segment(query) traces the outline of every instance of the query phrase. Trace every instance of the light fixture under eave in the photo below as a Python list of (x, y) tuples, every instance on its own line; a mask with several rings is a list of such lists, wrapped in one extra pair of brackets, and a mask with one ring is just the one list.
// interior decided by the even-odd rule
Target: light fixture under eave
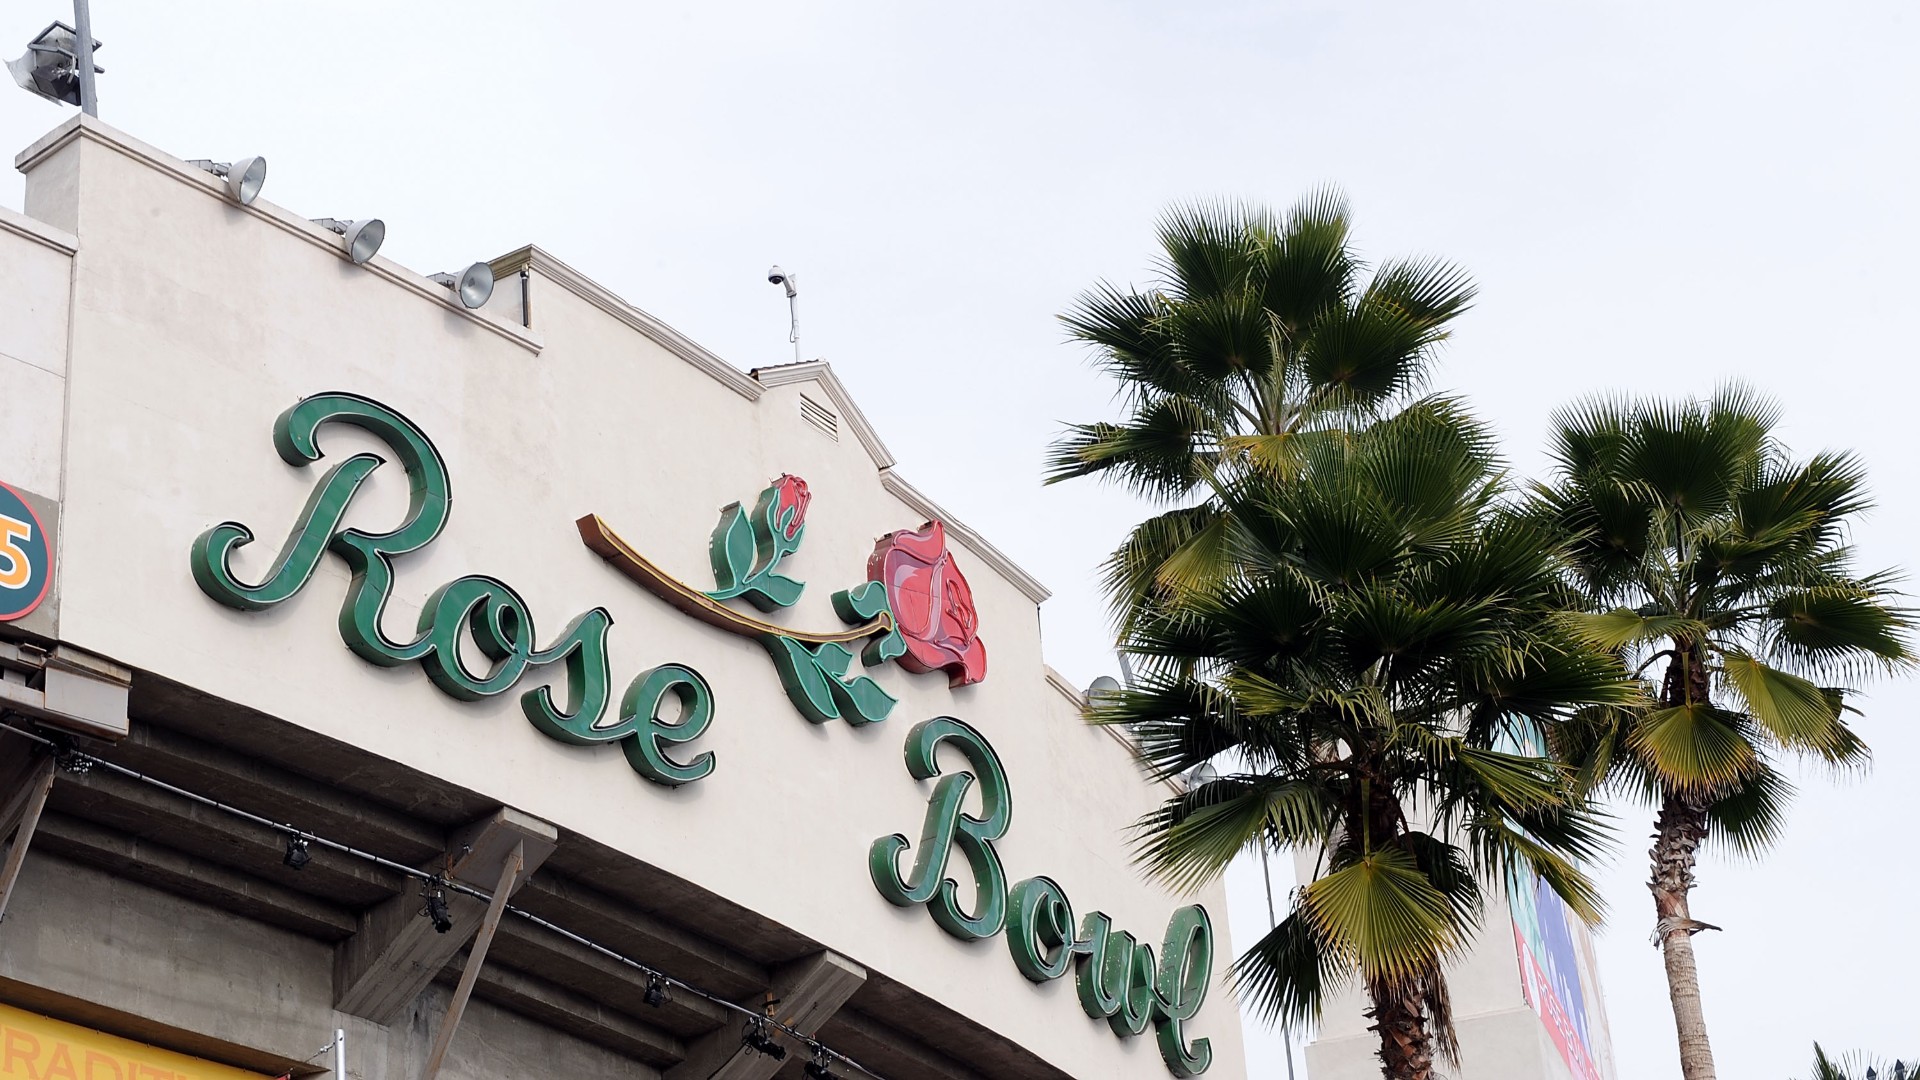
[(314, 223), (344, 237), (348, 256), (355, 265), (367, 263), (377, 252), (384, 241), (385, 227), (382, 219), (369, 219), (346, 221), (330, 218), (312, 219)]
[(215, 162), (207, 159), (191, 159), (188, 163), (223, 179), (229, 196), (243, 206), (251, 205), (257, 197), (264, 183), (267, 169), (267, 161), (262, 155), (240, 159), (230, 163)]
[[(18, 86), (48, 100), (63, 104), (84, 105), (83, 87), (79, 72), (78, 36), (75, 28), (56, 20), (29, 42), (26, 53), (18, 59), (4, 62)], [(104, 69), (95, 66), (94, 73), (104, 73)], [(93, 49), (103, 47), (96, 38)]]
[(788, 1050), (770, 1035), (767, 1019), (760, 1017), (755, 1017), (749, 1020), (743, 1032), (742, 1045), (776, 1061), (785, 1060)]
[(469, 309), (481, 308), (489, 299), (495, 284), (495, 280), (490, 264), (483, 262), (476, 262), (468, 267), (456, 277), (451, 272), (432, 275), (431, 280), (448, 287), (454, 294), (460, 304)]

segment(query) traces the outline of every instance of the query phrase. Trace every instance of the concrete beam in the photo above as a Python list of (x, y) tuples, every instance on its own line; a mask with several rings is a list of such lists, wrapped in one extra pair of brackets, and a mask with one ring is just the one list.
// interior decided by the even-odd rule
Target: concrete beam
[(641, 1061), (657, 1069), (671, 1066), (687, 1057), (685, 1042), (598, 1000), (495, 962), (483, 968), (475, 992), (477, 997), (544, 1024)]
[(204, 805), (133, 779), (97, 768), (82, 774), (67, 774), (54, 792), (53, 809), (140, 838), (154, 840), (198, 857), (263, 876), (273, 875), (289, 884), (351, 906), (367, 905), (391, 896), (404, 887), (394, 873), (366, 861), (316, 846), (311, 849), (312, 860), (298, 874), (281, 866), (289, 834)]
[(29, 790), (30, 784), (53, 760), (50, 752), (42, 745), (8, 731), (0, 730), (0, 842), (4, 842), (18, 825), (24, 808), (23, 793)]
[[(867, 979), (866, 969), (832, 952), (822, 952), (780, 967), (773, 976), (773, 1016), (806, 1035), (814, 1034)], [(687, 1059), (664, 1074), (664, 1080), (770, 1080), (784, 1063), (741, 1044), (741, 1024), (727, 1024), (689, 1046)], [(804, 1058), (808, 1051), (773, 1029), (774, 1037), (787, 1045), (789, 1057)]]
[(49, 812), (41, 821), (35, 849), (110, 871), (115, 875), (327, 942), (337, 942), (352, 936), (359, 924), (352, 911), (268, 880), (188, 855), (179, 851), (62, 814)]
[(626, 1012), (682, 1039), (693, 1039), (733, 1022), (734, 1015), (718, 1005), (689, 994), (673, 993), (668, 1003), (657, 1009), (643, 1005), (646, 977), (636, 969), (516, 917), (503, 923), (493, 951), (499, 962), (559, 984)]
[(515, 843), (504, 859), (500, 876), (495, 886), (480, 928), (470, 948), (457, 986), (422, 1074), (423, 1080), (436, 1080), (486, 960), (486, 956), (505, 910), (509, 898), (525, 875), (524, 841)]
[(370, 799), (343, 798), (339, 787), (266, 762), (255, 756), (143, 720), (114, 748), (114, 762), (219, 799), (224, 802), (274, 820), (290, 822), (311, 833), (349, 840), (356, 846), (408, 864), (438, 856), (447, 842), (444, 831)]
[(0, 919), (4, 919), (6, 908), (37, 827), (55, 778), (55, 763), (52, 756), (43, 755), (37, 758), (26, 771), (24, 782), (0, 804), (0, 838), (12, 836), (4, 861), (0, 863)]
[[(394, 1022), (443, 967), (475, 938), (486, 916), (487, 904), (450, 890), (446, 897), (455, 927), (448, 933), (439, 933), (420, 914), (423, 904), (418, 887), (410, 881), (406, 890), (360, 914), (358, 932), (337, 948), (335, 959), (336, 1009), (386, 1025)], [(507, 807), (503, 809), (458, 831), (450, 839), (445, 858), (420, 867), (480, 889), (494, 891), (516, 849), (523, 859), (523, 871), (511, 876), (516, 889), (557, 847), (558, 831), (553, 825)]]
[(885, 1075), (922, 1077), (928, 1080), (988, 1080), (983, 1074), (917, 1041), (898, 1029), (886, 1026), (855, 1009), (845, 1008), (835, 1015), (829, 1028), (829, 1044)]
[(518, 906), (582, 933), (638, 961), (687, 980), (723, 997), (738, 999), (759, 992), (770, 984), (770, 970), (713, 941), (573, 880), (549, 874), (527, 883)]

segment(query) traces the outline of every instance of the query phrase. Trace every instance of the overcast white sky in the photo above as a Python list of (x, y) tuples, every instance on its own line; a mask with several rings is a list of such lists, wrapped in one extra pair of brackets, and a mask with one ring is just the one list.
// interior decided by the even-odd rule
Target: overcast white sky
[[(785, 304), (763, 273), (775, 261), (799, 274), (805, 353), (830, 359), (901, 462), (901, 473), (1055, 589), (1044, 614), (1050, 662), (1081, 684), (1113, 669), (1093, 569), (1143, 509), (1092, 485), (1040, 488), (1041, 457), (1059, 422), (1107, 415), (1110, 393), (1053, 318), (1095, 280), (1145, 281), (1155, 215), (1172, 200), (1229, 195), (1281, 205), (1327, 181), (1350, 192), (1367, 254), (1442, 254), (1469, 267), (1483, 291), (1441, 364), (1438, 385), (1465, 393), (1500, 430), (1517, 469), (1534, 472), (1549, 411), (1593, 390), (1696, 394), (1737, 376), (1781, 397), (1796, 449), (1853, 448), (1866, 457), (1882, 506), (1856, 534), (1867, 565), (1920, 565), (1920, 471), (1913, 467), (1917, 206), (1915, 16), (1901, 3), (1130, 2), (559, 4), (253, 4), (95, 0), (103, 120), (183, 157), (269, 156), (267, 199), (314, 216), (385, 218), (388, 256), (427, 272), (538, 243), (743, 368), (788, 360)], [(1784, 843), (1759, 866), (1708, 858), (1694, 912), (1727, 931), (1696, 939), (1721, 1076), (1757, 1080), (1803, 1075), (1812, 1042), (1914, 1055), (1920, 871), (1908, 826), (1920, 768), (1920, 686), (1886, 685), (1864, 703), (1873, 774), (1838, 785), (1811, 775)], [(1600, 950), (1622, 1080), (1679, 1075), (1645, 887), (1647, 812), (1623, 817), (1620, 858), (1602, 872), (1615, 907)], [(66, 114), (11, 88), (0, 93), (0, 143), (21, 149)], [(52, 17), (71, 18), (64, 0), (22, 0), (0, 12), (0, 52), (9, 56)], [(1266, 920), (1257, 879), (1236, 877), (1235, 929), (1242, 943)], [(1284, 1076), (1275, 1040), (1250, 1029), (1254, 1076)], [(0, 200), (18, 208), (22, 181), (9, 173)]]

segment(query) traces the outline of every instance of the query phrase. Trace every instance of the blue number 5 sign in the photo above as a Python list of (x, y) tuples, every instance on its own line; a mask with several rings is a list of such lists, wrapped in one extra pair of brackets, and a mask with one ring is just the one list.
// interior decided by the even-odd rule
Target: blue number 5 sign
[(52, 577), (52, 554), (45, 528), (34, 510), (18, 492), (0, 482), (0, 622), (17, 620), (32, 612), (46, 596)]

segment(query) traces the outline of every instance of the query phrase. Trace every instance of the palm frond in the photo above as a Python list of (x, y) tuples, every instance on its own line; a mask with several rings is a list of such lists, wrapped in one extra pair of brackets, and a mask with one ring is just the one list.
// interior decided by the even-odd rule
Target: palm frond
[(1639, 719), (1631, 732), (1631, 746), (1668, 790), (1713, 797), (1733, 790), (1754, 773), (1760, 764), (1755, 748), (1739, 729), (1737, 716), (1703, 703), (1650, 710)]
[(1339, 991), (1353, 976), (1353, 969), (1336, 950), (1328, 947), (1305, 912), (1296, 908), (1234, 962), (1229, 975), (1237, 997), (1267, 1023), (1276, 1021), (1298, 1028), (1318, 1022), (1326, 995)]
[(1771, 667), (1737, 649), (1726, 649), (1721, 659), (1723, 673), (1730, 688), (1744, 701), (1748, 714), (1785, 747), (1820, 752), (1838, 741), (1839, 703), (1807, 679)]
[(1710, 828), (1708, 839), (1745, 858), (1756, 859), (1780, 837), (1783, 831), (1787, 806), (1794, 792), (1792, 783), (1774, 768), (1763, 764), (1729, 793), (1716, 800), (1708, 809)]
[(1602, 612), (1569, 611), (1558, 613), (1555, 619), (1584, 642), (1607, 651), (1620, 650), (1649, 642), (1678, 637), (1701, 638), (1708, 633), (1709, 627), (1699, 620), (1680, 615), (1642, 614), (1621, 607)]
[(1191, 891), (1216, 880), (1233, 858), (1253, 844), (1264, 842), (1289, 846), (1318, 844), (1328, 836), (1338, 809), (1328, 801), (1328, 792), (1315, 782), (1284, 776), (1246, 774), (1222, 777), (1168, 801), (1138, 822), (1137, 858), (1151, 872), (1177, 890)]
[(1473, 927), (1459, 916), (1450, 898), (1422, 872), (1412, 854), (1395, 848), (1381, 848), (1359, 854), (1348, 863), (1304, 887), (1300, 905), (1326, 947), (1349, 960), (1367, 981), (1415, 980), (1439, 958), (1453, 951)]

